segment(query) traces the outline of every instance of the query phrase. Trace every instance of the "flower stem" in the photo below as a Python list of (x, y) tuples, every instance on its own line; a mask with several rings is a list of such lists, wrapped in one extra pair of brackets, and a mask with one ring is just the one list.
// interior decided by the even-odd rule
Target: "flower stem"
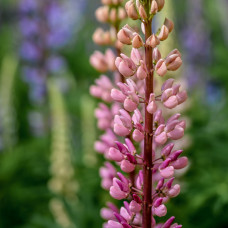
[[(144, 190), (143, 207), (143, 228), (151, 228), (152, 226), (152, 207), (151, 209), (152, 201), (152, 170), (153, 164), (152, 159), (153, 137), (153, 115), (147, 112), (146, 105), (145, 106), (145, 128), (144, 151), (144, 164), (145, 164), (143, 169), (144, 179), (144, 185), (143, 192)], [(145, 101), (148, 102), (149, 100), (150, 94), (153, 93), (153, 65), (152, 52), (152, 48), (148, 46), (145, 47), (146, 59), (146, 64), (148, 72), (149, 72), (147, 77), (145, 80)], [(146, 39), (152, 35), (152, 20), (149, 21), (144, 23), (145, 29), (145, 39)]]

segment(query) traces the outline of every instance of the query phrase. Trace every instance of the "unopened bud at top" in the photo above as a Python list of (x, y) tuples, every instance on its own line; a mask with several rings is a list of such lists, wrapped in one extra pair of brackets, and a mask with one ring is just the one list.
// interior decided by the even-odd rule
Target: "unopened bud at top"
[(165, 17), (164, 25), (168, 28), (169, 32), (170, 33), (171, 33), (174, 27), (174, 23), (170, 20), (166, 18)]
[(165, 2), (165, 0), (156, 0), (158, 7), (158, 11), (161, 11), (164, 6)]
[(151, 4), (151, 8), (150, 13), (152, 14), (156, 14), (158, 11), (158, 5), (156, 1), (154, 0), (153, 0)]
[(126, 11), (128, 15), (128, 17), (129, 17), (134, 20), (136, 20), (140, 17), (138, 17), (138, 13), (135, 5), (133, 1), (134, 0), (131, 0), (127, 2), (125, 6)]

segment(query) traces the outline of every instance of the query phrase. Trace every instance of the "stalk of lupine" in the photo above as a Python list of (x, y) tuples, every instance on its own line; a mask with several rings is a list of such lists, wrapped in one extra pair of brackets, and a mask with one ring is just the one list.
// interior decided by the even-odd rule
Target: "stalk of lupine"
[[(174, 222), (174, 217), (167, 219), (161, 224), (157, 224), (156, 217), (165, 217), (167, 210), (165, 204), (170, 198), (175, 197), (180, 193), (180, 185), (174, 182), (175, 170), (185, 168), (188, 163), (187, 157), (180, 157), (184, 150), (174, 150), (174, 144), (170, 140), (177, 140), (183, 137), (186, 126), (185, 121), (181, 120), (178, 113), (165, 120), (159, 107), (163, 106), (164, 110), (172, 109), (181, 104), (188, 98), (185, 91), (180, 90), (180, 84), (174, 83), (174, 79), (169, 79), (163, 83), (160, 94), (156, 94), (154, 88), (156, 77), (164, 77), (168, 71), (177, 71), (182, 64), (181, 55), (177, 49), (173, 50), (164, 58), (159, 50), (159, 44), (168, 38), (174, 27), (173, 22), (166, 18), (163, 24), (157, 33), (152, 33), (152, 19), (164, 7), (165, 1), (161, 0), (137, 1), (131, 0), (126, 3), (125, 8), (129, 17), (135, 20), (139, 19), (142, 23), (142, 35), (128, 25), (124, 26), (117, 34), (119, 42), (126, 45), (133, 45), (130, 57), (122, 53), (115, 59), (115, 66), (126, 81), (118, 82), (110, 92), (111, 85), (110, 81), (102, 77), (90, 91), (98, 97), (102, 97), (103, 93), (109, 93), (113, 101), (119, 103), (114, 113), (107, 110), (107, 106), (100, 106), (105, 115), (95, 112), (99, 118), (105, 117), (113, 130), (108, 132), (111, 140), (104, 139), (96, 143), (96, 147), (105, 154), (106, 158), (113, 161), (119, 166), (123, 173), (116, 172), (110, 164), (106, 163), (106, 171), (101, 173), (105, 189), (110, 188), (110, 195), (117, 200), (125, 199), (124, 205), (120, 210), (112, 206), (102, 210), (102, 217), (109, 220), (104, 224), (104, 228), (111, 228), (118, 227), (122, 228), (139, 227), (148, 228), (155, 227), (172, 228), (181, 226)], [(95, 53), (98, 59), (91, 60), (97, 69), (101, 71), (109, 69), (113, 62), (112, 57), (107, 60), (106, 55)], [(107, 5), (97, 12), (99, 19), (103, 21), (111, 20), (109, 13), (113, 10), (107, 9), (115, 1), (107, 1)], [(137, 175), (135, 179), (129, 179), (127, 173), (134, 171)], [(107, 82), (107, 85), (101, 85), (100, 81)], [(108, 97), (107, 101), (112, 100), (105, 94), (104, 98)], [(104, 128), (109, 125), (103, 124)]]

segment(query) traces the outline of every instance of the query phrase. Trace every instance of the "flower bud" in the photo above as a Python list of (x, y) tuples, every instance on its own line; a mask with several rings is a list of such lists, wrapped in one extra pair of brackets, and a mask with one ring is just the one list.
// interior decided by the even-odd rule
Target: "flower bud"
[(123, 160), (121, 163), (120, 167), (122, 171), (127, 172), (125, 173), (130, 173), (131, 172), (135, 169), (135, 165), (131, 163), (127, 160)]
[(140, 4), (139, 10), (139, 14), (142, 19), (145, 20), (147, 19), (147, 15), (145, 10), (143, 6), (141, 5)]
[(141, 60), (140, 62), (141, 64), (137, 70), (137, 71), (136, 75), (139, 80), (144, 80), (147, 76), (147, 70), (144, 62)]
[(128, 17), (129, 17), (134, 20), (137, 20), (138, 18), (138, 13), (134, 3), (132, 0), (131, 0), (127, 2), (125, 6), (126, 11), (128, 15)]
[(109, 220), (106, 227), (104, 228), (123, 228), (123, 226), (118, 222), (111, 220)]
[(113, 8), (112, 8), (109, 14), (109, 18), (112, 22), (116, 22), (118, 18), (117, 11), (117, 9)]
[(172, 54), (174, 55), (170, 55), (167, 59), (166, 57), (165, 63), (167, 67), (168, 70), (170, 71), (174, 71), (178, 69), (182, 64), (182, 62), (181, 57), (180, 57), (176, 54)]
[(167, 80), (163, 83), (161, 90), (163, 91), (169, 88), (171, 88), (174, 82), (174, 79), (171, 78)]
[(154, 209), (154, 215), (155, 213), (158, 217), (162, 217), (166, 215), (167, 213), (167, 209), (165, 205), (163, 204), (155, 208)]
[(171, 96), (164, 102), (163, 103), (165, 107), (171, 109), (175, 108), (178, 104), (178, 101), (176, 96), (174, 95), (172, 96)]
[(147, 39), (146, 44), (152, 47), (153, 48), (155, 48), (158, 44), (159, 46), (160, 42), (158, 38), (155, 34), (153, 34)]
[(176, 126), (172, 131), (167, 133), (167, 136), (172, 139), (175, 140), (177, 140), (183, 137), (184, 135), (184, 129), (182, 127), (178, 126)]
[(158, 12), (158, 5), (156, 1), (154, 0), (153, 0), (151, 4), (151, 6), (150, 13), (154, 15), (155, 14)]
[(104, 72), (108, 70), (108, 66), (106, 60), (104, 56), (101, 52), (97, 51), (96, 51), (91, 55), (90, 60), (90, 62), (93, 67), (97, 70), (101, 72)]
[(126, 96), (119, 90), (114, 88), (114, 89), (111, 90), (111, 95), (112, 99), (118, 102), (123, 103), (126, 98)]
[(169, 34), (169, 29), (164, 25), (162, 25), (161, 30), (158, 36), (158, 39), (161, 41), (163, 41), (167, 39)]
[(129, 45), (131, 44), (131, 38), (129, 34), (127, 33), (126, 32), (123, 28), (118, 32), (117, 37), (120, 42), (124, 44)]
[(187, 95), (186, 91), (183, 91), (179, 92), (176, 96), (178, 103), (179, 104), (180, 104), (186, 101), (187, 99)]
[(98, 21), (103, 23), (108, 21), (109, 17), (109, 7), (107, 6), (101, 6), (103, 7), (99, 7), (95, 12), (95, 15)]
[(162, 77), (167, 73), (167, 68), (164, 60), (162, 59), (160, 59), (157, 63), (155, 67), (155, 69), (158, 75)]
[(127, 97), (124, 102), (124, 107), (127, 111), (131, 112), (135, 110), (137, 108), (138, 104), (133, 101), (133, 100), (128, 97)]
[(155, 62), (156, 64), (161, 58), (161, 54), (158, 48), (156, 46), (153, 50), (153, 59)]
[(166, 132), (162, 132), (162, 133), (156, 136), (155, 138), (155, 142), (161, 145), (165, 144), (166, 143), (168, 138), (167, 139), (167, 135)]
[(126, 16), (126, 11), (123, 9), (125, 8), (119, 7), (118, 12), (118, 19), (123, 20), (125, 19), (127, 15)]
[(163, 225), (162, 228), (170, 228), (170, 227), (175, 219), (175, 217), (173, 216), (167, 220)]
[(140, 204), (134, 200), (133, 199), (130, 203), (129, 208), (131, 212), (135, 213), (139, 213), (141, 210), (142, 209), (141, 204)]
[(188, 164), (188, 158), (186, 157), (182, 157), (178, 159), (172, 163), (172, 166), (176, 169), (180, 169), (185, 168)]
[(119, 162), (123, 160), (124, 158), (122, 153), (118, 150), (113, 147), (112, 146), (109, 150), (108, 154), (108, 158), (114, 161)]
[(174, 173), (174, 167), (173, 166), (169, 166), (163, 169), (161, 169), (159, 170), (162, 177), (166, 179), (168, 179), (172, 177), (173, 177)]
[(141, 142), (144, 138), (144, 134), (140, 131), (137, 129), (136, 128), (133, 132), (132, 138), (137, 142)]
[(171, 33), (174, 27), (174, 23), (170, 20), (166, 18), (165, 17), (164, 25), (168, 28), (169, 32), (170, 33)]
[(180, 185), (178, 184), (174, 185), (168, 192), (168, 196), (171, 197), (177, 197), (175, 196), (179, 195), (180, 191)]
[(164, 6), (165, 2), (165, 0), (156, 0), (158, 7), (158, 11), (161, 11)]
[(132, 41), (132, 44), (133, 48), (137, 48), (137, 49), (143, 46), (143, 44), (144, 44), (142, 39), (140, 35), (138, 34), (136, 35), (135, 35)]

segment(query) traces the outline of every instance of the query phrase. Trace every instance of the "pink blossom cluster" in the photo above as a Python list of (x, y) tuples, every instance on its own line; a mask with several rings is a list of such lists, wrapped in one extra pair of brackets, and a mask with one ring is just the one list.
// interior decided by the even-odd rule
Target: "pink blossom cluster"
[[(159, 95), (152, 91), (146, 99), (147, 79), (152, 75), (163, 77), (170, 71), (177, 71), (182, 64), (180, 52), (176, 49), (163, 58), (159, 50), (159, 44), (168, 38), (174, 27), (173, 22), (166, 18), (163, 24), (157, 33), (151, 33), (144, 42), (143, 36), (148, 32), (145, 25), (152, 21), (152, 17), (161, 10), (165, 4), (165, 0), (151, 0), (143, 5), (143, 1), (131, 0), (126, 3), (124, 13), (121, 0), (102, 0), (103, 5), (95, 12), (99, 21), (111, 23), (112, 29), (108, 33), (100, 29), (96, 30), (93, 39), (97, 44), (108, 45), (113, 44), (117, 51), (117, 56), (115, 57), (114, 50), (108, 49), (105, 54), (97, 51), (92, 55), (90, 61), (94, 68), (101, 72), (110, 71), (114, 72), (114, 81), (104, 75), (100, 76), (90, 88), (90, 93), (103, 101), (95, 111), (95, 115), (98, 121), (98, 128), (105, 131), (95, 143), (95, 150), (103, 154), (108, 161), (100, 169), (100, 175), (102, 179), (102, 187), (110, 192), (110, 196), (117, 200), (124, 200), (123, 205), (119, 210), (113, 203), (107, 203), (107, 207), (101, 209), (101, 216), (107, 221), (102, 227), (107, 228), (131, 228), (139, 227), (148, 228), (143, 221), (144, 215), (143, 210), (146, 204), (144, 197), (145, 189), (145, 172), (143, 168), (146, 164), (144, 150), (146, 146), (145, 141), (148, 134), (145, 118), (146, 111), (151, 116), (153, 132), (148, 136), (152, 137), (152, 145), (150, 149), (152, 157), (152, 175), (151, 182), (152, 188), (151, 195), (152, 203), (148, 205), (151, 215), (150, 227), (163, 228), (179, 228), (183, 226), (174, 223), (175, 217), (165, 219), (164, 223), (157, 223), (155, 218), (166, 216), (167, 212), (166, 203), (172, 198), (177, 196), (180, 192), (180, 186), (175, 179), (175, 170), (184, 169), (188, 164), (188, 157), (182, 156), (183, 150), (175, 148), (175, 144), (170, 141), (181, 139), (184, 135), (186, 124), (179, 113), (173, 115), (166, 119), (163, 114), (166, 109), (173, 109), (185, 102), (187, 98), (187, 94), (175, 80), (169, 77), (163, 84)], [(141, 34), (127, 24), (117, 32), (117, 23), (124, 19), (126, 15), (134, 20), (140, 19), (142, 23)], [(129, 56), (119, 52), (123, 45), (133, 45)], [(148, 68), (148, 62), (150, 58), (152, 67)], [(151, 49), (151, 57), (145, 53)], [(115, 27), (117, 33), (113, 33)]]

